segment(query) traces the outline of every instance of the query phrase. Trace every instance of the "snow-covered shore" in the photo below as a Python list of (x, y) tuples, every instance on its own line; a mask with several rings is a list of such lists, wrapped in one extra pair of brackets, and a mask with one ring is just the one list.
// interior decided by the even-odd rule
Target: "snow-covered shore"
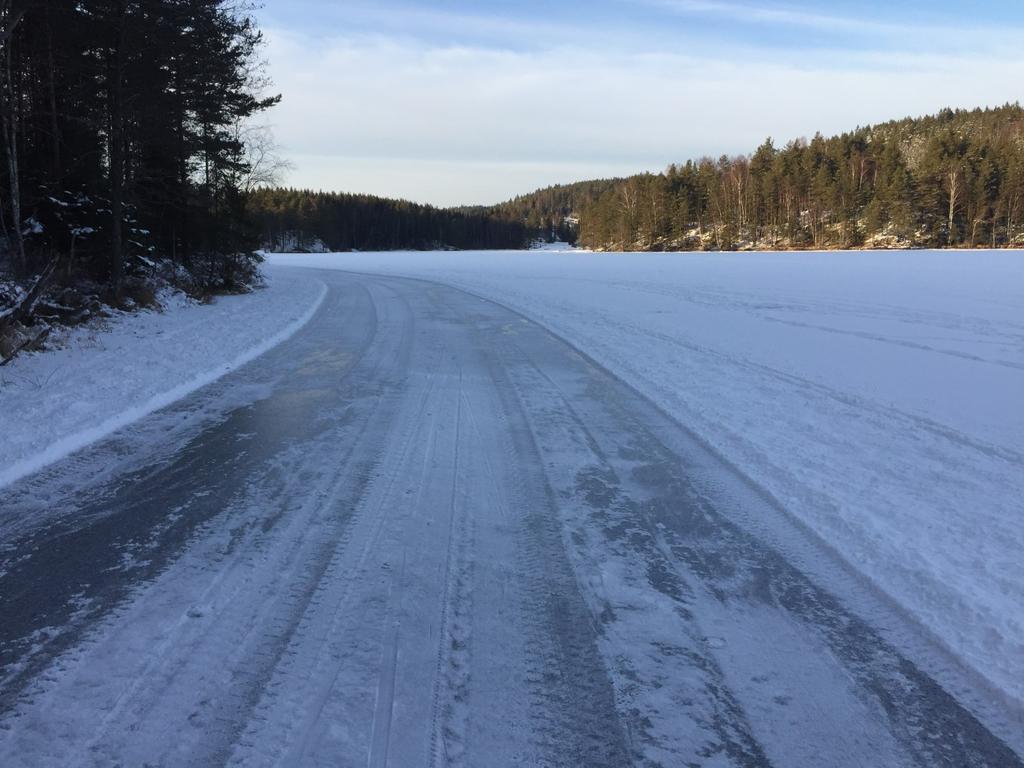
[(905, 252), (705, 254), (597, 254), (549, 251), (524, 253), (406, 253), (273, 256), (272, 263), (407, 275), (445, 282), (502, 302), (545, 324), (637, 388), (705, 440), (912, 614), (965, 662), (1013, 700), (1024, 702), (1024, 449), (1024, 255), (1018, 252)]
[(0, 371), (0, 487), (38, 470), (223, 376), (291, 336), (311, 318), (326, 293), (322, 283), (306, 273), (266, 267), (267, 286), (249, 295), (220, 297), (210, 304), (199, 304), (179, 295), (166, 296), (164, 310), (119, 315), (97, 327), (91, 324), (67, 333), (53, 350), (21, 356)]

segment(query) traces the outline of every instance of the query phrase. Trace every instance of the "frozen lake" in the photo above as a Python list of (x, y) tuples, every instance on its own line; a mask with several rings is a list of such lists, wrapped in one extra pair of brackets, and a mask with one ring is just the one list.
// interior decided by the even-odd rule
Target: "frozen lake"
[(461, 287), (502, 303), (547, 326), (646, 395), (767, 492), (937, 636), (955, 654), (1017, 705), (1024, 699), (1024, 283), (1024, 252), (870, 252), (710, 254), (610, 254), (544, 250), (527, 252), (375, 253), (273, 256), (272, 262), (421, 277)]

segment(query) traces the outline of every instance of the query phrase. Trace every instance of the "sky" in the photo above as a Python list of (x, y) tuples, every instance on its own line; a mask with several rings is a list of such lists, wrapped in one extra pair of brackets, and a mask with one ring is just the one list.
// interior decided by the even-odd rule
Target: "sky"
[(1024, 4), (1017, 0), (907, 0), (753, 2), (748, 0), (563, 0), (559, 2), (475, 0), (266, 0), (257, 15), (266, 38), (264, 56), (281, 104), (266, 117), (291, 168), (282, 181), (293, 186), (396, 197), (445, 206), (495, 203), (551, 184), (661, 170), (674, 161), (748, 153), (770, 136), (779, 144), (819, 132), (828, 135), (883, 120), (934, 113), (947, 106), (964, 108), (1024, 101)]

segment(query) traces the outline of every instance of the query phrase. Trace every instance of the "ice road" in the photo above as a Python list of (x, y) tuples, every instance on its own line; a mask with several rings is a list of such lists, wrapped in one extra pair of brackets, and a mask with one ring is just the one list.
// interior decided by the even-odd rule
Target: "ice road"
[(290, 340), (215, 383), (102, 442), (0, 492), (0, 765), (596, 766), (1021, 766), (1019, 733), (900, 612), (675, 421), (565, 341), (507, 308), (454, 288), (419, 280), (324, 271), (328, 292), (316, 316)]

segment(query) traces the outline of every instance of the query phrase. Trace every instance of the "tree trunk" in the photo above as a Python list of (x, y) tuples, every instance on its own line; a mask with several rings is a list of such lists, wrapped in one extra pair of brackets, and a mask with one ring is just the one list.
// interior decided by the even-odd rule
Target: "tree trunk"
[(1011, 197), (1007, 207), (1007, 216), (1006, 231), (1007, 245), (1012, 246), (1014, 239), (1014, 233), (1015, 215), (1018, 202), (1018, 195), (1014, 193)]
[(60, 129), (58, 118), (56, 87), (56, 67), (54, 57), (52, 23), (48, 12), (47, 17), (48, 32), (47, 37), (48, 48), (47, 52), (48, 56), (49, 101), (51, 124), (51, 158), (52, 166), (51, 177), (54, 182), (58, 182), (62, 176)]
[(118, 6), (118, 25), (115, 58), (109, 88), (111, 129), (109, 151), (110, 159), (111, 211), (111, 283), (116, 297), (120, 295), (124, 272), (123, 233), (124, 186), (125, 173), (124, 140), (124, 61), (127, 19), (126, 20), (127, 0), (122, 0)]
[(13, 35), (14, 31), (21, 21), (28, 9), (27, 5), (21, 8), (15, 9), (11, 7), (12, 3), (6, 2), (0, 5), (0, 11), (3, 11), (8, 17), (7, 23), (0, 30), (0, 44), (6, 45)]
[(948, 216), (947, 245), (951, 246), (954, 242), (954, 221), (959, 192), (959, 169), (954, 169), (949, 172), (949, 199)]
[(0, 123), (9, 179), (10, 208), (12, 217), (10, 233), (13, 240), (16, 268), (24, 273), (27, 267), (22, 227), (21, 199), (17, 133), (17, 106), (14, 96), (12, 58), (12, 51), (9, 41), (10, 35), (21, 16), (17, 16), (5, 32), (3, 58), (3, 81), (0, 85)]
[(24, 297), (8, 312), (0, 318), (0, 331), (5, 329), (28, 318), (34, 310), (57, 266), (58, 258), (54, 257), (47, 265)]

